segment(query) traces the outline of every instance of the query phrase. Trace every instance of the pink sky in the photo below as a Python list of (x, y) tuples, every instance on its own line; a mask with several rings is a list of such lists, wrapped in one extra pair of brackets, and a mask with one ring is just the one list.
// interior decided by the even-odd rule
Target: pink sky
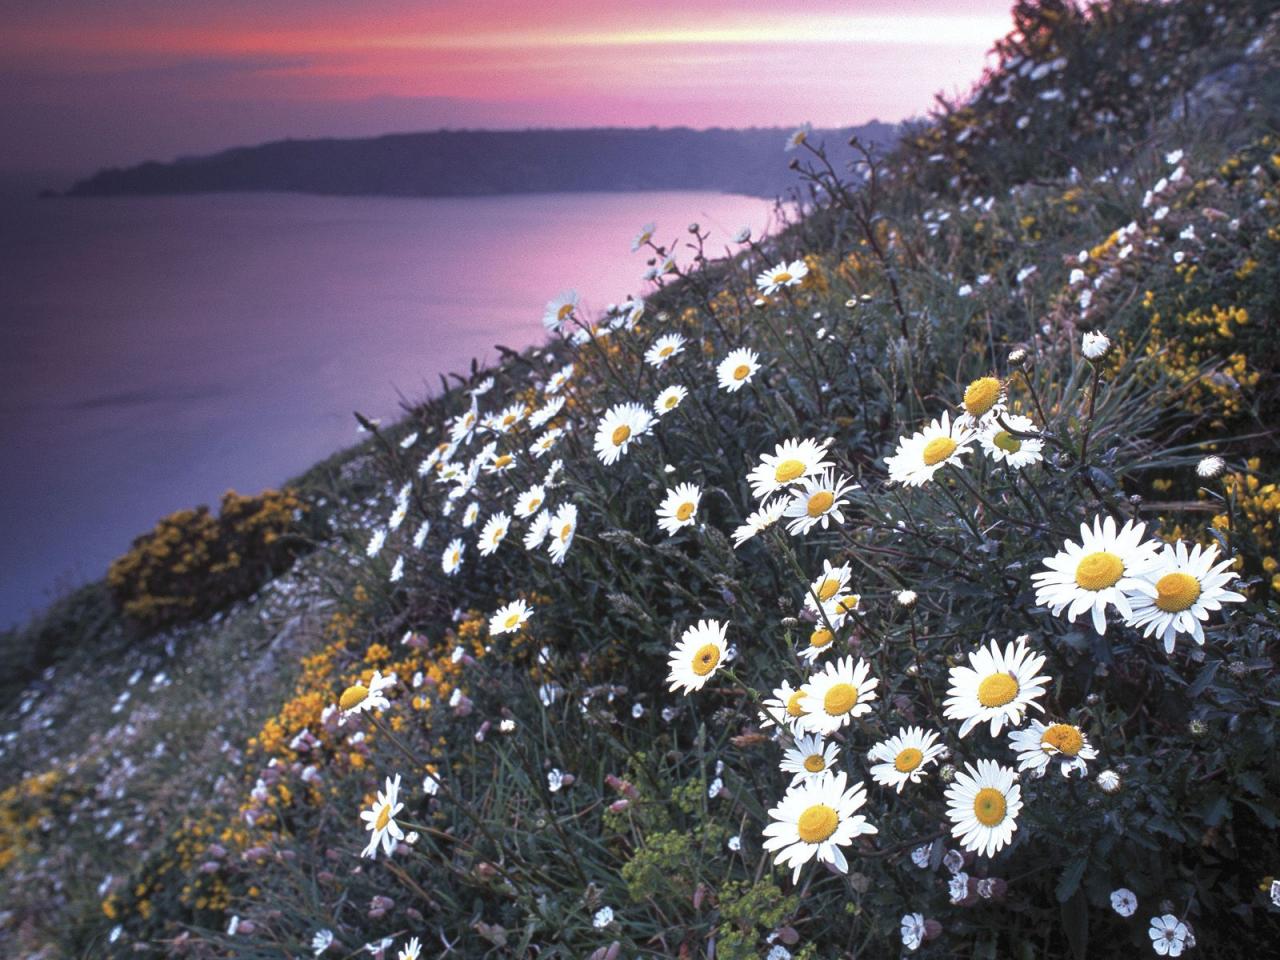
[(788, 126), (807, 120), (821, 127), (899, 119), (927, 111), (935, 92), (961, 93), (978, 77), (992, 42), (1009, 29), (1009, 0), (814, 0), (788, 5), (740, 0), (538, 0), (307, 0), (39, 0), (0, 0), (5, 29), (0, 34), (0, 169), (54, 169), (71, 172), (290, 136), (359, 135), (440, 127), (686, 126)]

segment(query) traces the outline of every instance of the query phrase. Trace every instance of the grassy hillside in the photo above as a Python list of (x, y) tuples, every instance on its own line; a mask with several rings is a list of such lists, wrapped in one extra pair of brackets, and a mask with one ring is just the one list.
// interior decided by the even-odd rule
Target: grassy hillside
[(661, 225), (636, 255), (664, 266), (658, 291), (608, 317), (585, 317), (566, 305), (547, 344), (470, 375), (291, 486), (308, 506), (308, 550), (290, 570), (206, 620), (147, 634), (97, 596), (51, 612), (44, 628), (67, 653), (11, 700), (0, 758), (0, 953), (43, 956), (415, 956), (495, 957), (690, 958), (1267, 956), (1280, 929), (1278, 744), (1280, 383), (1280, 2), (1022, 3), (994, 68), (964, 103), (944, 104), (890, 156), (847, 167), (811, 137), (785, 155), (810, 186), (806, 212), (776, 237), (745, 239), (731, 260), (707, 261), (700, 227)]

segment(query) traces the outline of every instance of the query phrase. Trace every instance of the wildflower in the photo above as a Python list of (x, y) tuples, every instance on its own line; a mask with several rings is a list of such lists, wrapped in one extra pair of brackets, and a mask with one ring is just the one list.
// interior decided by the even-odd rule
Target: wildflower
[(1003, 386), (998, 378), (991, 376), (985, 376), (971, 382), (964, 391), (962, 404), (965, 412), (964, 419), (967, 424), (975, 424), (992, 411), (998, 409), (1003, 400)]
[(917, 596), (916, 592), (905, 588), (897, 593), (895, 599), (900, 605), (909, 608), (915, 605), (917, 601)]
[(422, 549), (430, 530), (430, 521), (425, 519), (415, 532), (412, 540), (412, 544), (415, 549)]
[(463, 541), (457, 537), (449, 542), (442, 555), (442, 571), (449, 576), (453, 576), (460, 568), (463, 562), (463, 552), (464, 548)]
[(545, 487), (540, 484), (535, 484), (518, 497), (514, 512), (516, 516), (522, 518), (528, 518), (538, 512), (545, 500)]
[(949, 804), (948, 815), (953, 824), (952, 835), (959, 839), (961, 846), (980, 855), (993, 855), (1009, 843), (1017, 827), (1016, 818), (1022, 806), (1016, 772), (991, 760), (977, 760), (976, 766), (966, 763), (965, 770), (956, 774), (955, 782), (946, 790), (946, 798)]
[(510, 454), (493, 455), (484, 466), (485, 473), (498, 473), (507, 471), (514, 468), (516, 461), (514, 455)]
[(469, 528), (473, 526), (479, 517), (479, 503), (472, 501), (464, 510), (461, 520), (463, 528)]
[(1274, 906), (1280, 907), (1280, 881), (1272, 880), (1272, 881), (1269, 887), (1269, 896)]
[(1104, 357), (1110, 349), (1111, 343), (1108, 337), (1100, 332), (1084, 332), (1082, 339), (1081, 351), (1086, 358), (1092, 361), (1098, 360)]
[(613, 922), (614, 918), (614, 912), (611, 907), (606, 905), (597, 910), (593, 917), (593, 926), (597, 929), (603, 929)]
[(824, 571), (810, 584), (804, 600), (804, 606), (816, 612), (827, 610), (829, 604), (837, 598), (846, 588), (851, 577), (851, 568), (849, 564), (835, 566), (828, 560), (823, 559)]
[(399, 951), (397, 960), (419, 960), (420, 956), (421, 946), (419, 938), (415, 936), (411, 938), (406, 946)]
[(729, 353), (717, 366), (717, 375), (719, 386), (729, 392), (737, 392), (745, 383), (749, 382), (760, 368), (758, 353), (747, 348), (739, 348)]
[(1199, 461), (1196, 470), (1198, 476), (1204, 479), (1211, 479), (1220, 475), (1225, 468), (1225, 461), (1219, 456), (1211, 455), (1203, 458)]
[(551, 529), (552, 517), (549, 511), (542, 511), (536, 515), (524, 537), (523, 544), (527, 551), (535, 550), (542, 545)]
[(1244, 595), (1224, 588), (1236, 578), (1231, 571), (1234, 562), (1231, 558), (1216, 564), (1219, 554), (1217, 544), (1203, 547), (1197, 543), (1189, 549), (1183, 541), (1162, 546), (1155, 566), (1146, 573), (1145, 578), (1154, 585), (1155, 597), (1142, 594), (1132, 597), (1132, 616), (1125, 621), (1130, 626), (1142, 630), (1144, 636), (1156, 635), (1162, 639), (1167, 654), (1173, 654), (1177, 633), (1189, 634), (1199, 646), (1205, 643), (1202, 621), (1207, 620), (1210, 612), (1221, 609), (1223, 603), (1244, 602)]
[(780, 765), (780, 770), (793, 774), (793, 783), (823, 775), (830, 770), (839, 756), (840, 748), (836, 743), (826, 743), (820, 734), (810, 734), (798, 738), (791, 747), (786, 749)]
[(902, 943), (910, 951), (916, 951), (921, 945), (925, 936), (925, 920), (922, 914), (914, 913), (904, 915), (901, 920), (900, 929)]
[(365, 551), (367, 557), (372, 558), (376, 556), (382, 549), (385, 543), (388, 532), (386, 528), (378, 527), (374, 532), (370, 539)]
[(721, 623), (717, 620), (705, 619), (686, 629), (670, 656), (668, 681), (671, 692), (680, 689), (686, 694), (703, 687), (724, 659), (727, 647), (726, 636), (727, 623)]
[(407, 516), (407, 511), (408, 507), (407, 503), (399, 503), (394, 510), (389, 519), (387, 525), (389, 530), (394, 531), (400, 527)]
[(568, 383), (571, 379), (574, 371), (574, 367), (573, 363), (569, 363), (556, 372), (549, 378), (545, 391), (549, 395), (554, 395), (559, 393)]
[(907, 782), (918, 782), (926, 767), (944, 752), (944, 747), (937, 743), (939, 734), (916, 727), (907, 727), (900, 730), (895, 736), (875, 744), (868, 753), (868, 760), (880, 762), (870, 767), (871, 776), (878, 784), (894, 787), (899, 794)]
[(1112, 794), (1118, 792), (1121, 786), (1121, 779), (1118, 773), (1113, 770), (1108, 769), (1100, 772), (1097, 776), (1095, 781), (1100, 789), (1105, 793)]
[(631, 252), (636, 252), (643, 246), (650, 242), (656, 230), (656, 225), (653, 221), (644, 225), (641, 230), (633, 239), (631, 247)]
[(563, 433), (563, 428), (556, 427), (548, 430), (538, 437), (532, 445), (528, 448), (529, 452), (535, 459), (539, 459), (553, 448)]
[(656, 368), (660, 368), (671, 358), (683, 352), (686, 339), (679, 334), (664, 334), (657, 338), (644, 355), (645, 362)]
[(653, 418), (642, 406), (632, 403), (615, 405), (599, 422), (595, 438), (594, 448), (600, 460), (606, 465), (611, 465), (627, 452), (628, 446), (649, 431)]
[(1038, 776), (1043, 774), (1053, 757), (1062, 757), (1060, 768), (1063, 776), (1067, 777), (1074, 773), (1084, 775), (1087, 771), (1086, 761), (1095, 759), (1098, 754), (1078, 727), (1064, 723), (1045, 724), (1033, 719), (1027, 728), (1010, 732), (1010, 746), (1018, 754), (1018, 771), (1032, 771)]
[(784, 148), (787, 152), (795, 150), (799, 147), (804, 144), (812, 132), (812, 125), (807, 122), (802, 124), (788, 135)]
[(531, 610), (522, 598), (500, 607), (489, 620), (489, 633), (495, 636), (520, 630), (529, 620), (531, 616)]
[(802, 690), (793, 689), (788, 681), (783, 681), (781, 686), (773, 690), (773, 696), (763, 700), (764, 710), (758, 714), (762, 727), (778, 726), (790, 728), (806, 714), (802, 704), (804, 695)]
[(969, 899), (971, 895), (970, 888), (970, 875), (965, 872), (955, 872), (948, 883), (949, 899), (950, 903), (954, 905), (959, 904)]
[(339, 699), (339, 708), (341, 712), (341, 719), (345, 720), (350, 715), (375, 709), (380, 710), (388, 709), (390, 704), (382, 692), (396, 685), (396, 679), (394, 675), (383, 676), (379, 671), (375, 670), (368, 684), (356, 683), (346, 688)]
[(1170, 913), (1151, 919), (1148, 933), (1155, 953), (1162, 956), (1179, 957), (1188, 945), (1190, 934), (1187, 926)]
[(483, 557), (494, 553), (506, 535), (510, 524), (510, 519), (504, 511), (500, 511), (489, 518), (484, 525), (478, 545), (478, 551)]
[(764, 849), (774, 853), (774, 863), (793, 867), (793, 882), (797, 881), (802, 866), (811, 859), (826, 863), (843, 874), (848, 871), (848, 863), (840, 847), (849, 845), (857, 836), (878, 833), (877, 828), (870, 824), (863, 815), (854, 815), (865, 804), (865, 788), (861, 782), (847, 789), (847, 773), (841, 772), (803, 781), (789, 787), (778, 806), (768, 811), (771, 821), (764, 829)]
[(944, 412), (941, 420), (935, 420), (924, 429), (908, 437), (900, 437), (895, 455), (885, 458), (890, 481), (912, 486), (920, 486), (929, 481), (939, 469), (948, 464), (959, 465), (960, 457), (969, 452), (969, 446), (976, 436), (971, 429), (957, 422), (952, 424), (948, 413)]
[(527, 406), (522, 403), (515, 403), (507, 407), (500, 413), (491, 418), (486, 424), (490, 429), (500, 433), (505, 433), (523, 420), (527, 413)]
[(732, 533), (735, 549), (764, 530), (774, 525), (784, 514), (787, 504), (786, 496), (779, 496), (767, 502), (747, 517), (745, 522), (737, 527)]
[(1037, 428), (1034, 422), (1027, 417), (1016, 415), (1004, 415), (998, 419), (992, 418), (978, 436), (984, 451), (992, 460), (1005, 463), (1016, 470), (1042, 460), (1043, 439), (1035, 436), (1019, 437), (1014, 434), (1036, 433)]
[(978, 724), (989, 721), (991, 737), (997, 736), (1005, 723), (1020, 724), (1025, 711), (1031, 708), (1042, 709), (1035, 701), (1045, 693), (1044, 684), (1050, 677), (1035, 675), (1045, 662), (1045, 656), (1027, 653), (1026, 636), (1021, 636), (1002, 651), (993, 639), (990, 644), (969, 653), (970, 666), (951, 667), (949, 696), (944, 705), (944, 717), (963, 721), (958, 735), (963, 738)]
[(564, 504), (556, 512), (551, 522), (551, 539), (548, 546), (548, 551), (554, 564), (559, 565), (563, 563), (575, 535), (578, 517), (577, 507), (572, 504)]
[(850, 491), (859, 487), (847, 476), (841, 476), (837, 481), (833, 471), (828, 470), (818, 477), (801, 478), (801, 490), (792, 492), (792, 498), (784, 512), (784, 516), (794, 518), (788, 525), (788, 530), (792, 535), (806, 534), (818, 523), (825, 530), (833, 517), (838, 524), (844, 524), (844, 517), (841, 508), (849, 502), (844, 497)]
[(1072, 622), (1082, 611), (1091, 610), (1095, 630), (1100, 636), (1106, 632), (1106, 607), (1111, 604), (1127, 619), (1134, 617), (1130, 601), (1138, 594), (1146, 594), (1154, 599), (1158, 593), (1155, 586), (1144, 576), (1155, 563), (1157, 543), (1141, 541), (1146, 525), (1129, 520), (1118, 533), (1115, 520), (1109, 516), (1104, 519), (1095, 516), (1092, 529), (1082, 522), (1080, 545), (1068, 540), (1058, 554), (1043, 561), (1048, 571), (1033, 574), (1032, 579), (1036, 584), (1036, 604), (1049, 607), (1055, 616), (1067, 610), (1067, 619)]
[(673, 385), (664, 389), (656, 398), (653, 405), (655, 413), (660, 417), (677, 408), (688, 395), (687, 389), (681, 385)]
[(366, 829), (371, 831), (371, 837), (368, 845), (361, 854), (362, 857), (375, 858), (377, 849), (380, 843), (386, 856), (390, 856), (394, 850), (397, 841), (403, 838), (403, 832), (394, 819), (403, 806), (398, 800), (401, 779), (398, 773), (393, 781), (391, 777), (386, 778), (384, 791), (379, 791), (375, 802), (369, 810), (361, 812), (361, 819), (365, 821)]
[(318, 931), (314, 934), (311, 940), (311, 947), (314, 956), (320, 956), (334, 943), (334, 935), (331, 930), (326, 928)]
[(1133, 915), (1137, 907), (1137, 897), (1130, 889), (1121, 887), (1111, 892), (1110, 901), (1112, 908), (1119, 916), (1128, 918)]
[(529, 423), (532, 428), (539, 429), (557, 415), (563, 407), (565, 402), (564, 397), (551, 397), (540, 407), (529, 415)]
[(750, 473), (747, 478), (755, 498), (759, 501), (772, 494), (784, 490), (788, 485), (819, 473), (835, 464), (824, 459), (827, 446), (831, 443), (830, 439), (820, 442), (807, 438), (802, 440), (793, 438), (776, 445), (774, 454), (761, 454), (760, 463)]
[(543, 318), (544, 327), (550, 332), (555, 333), (561, 331), (564, 325), (574, 314), (579, 303), (579, 298), (577, 292), (573, 290), (567, 290), (547, 303)]
[(819, 625), (811, 632), (807, 646), (797, 651), (800, 657), (810, 663), (814, 663), (820, 655), (830, 649), (835, 637), (833, 630), (826, 626)]
[(809, 732), (832, 733), (846, 725), (853, 718), (871, 712), (870, 701), (876, 699), (875, 689), (879, 683), (878, 679), (869, 676), (869, 666), (860, 658), (855, 666), (852, 657), (847, 656), (833, 663), (827, 663), (822, 671), (814, 674), (801, 688), (803, 695), (801, 703), (805, 715), (800, 722), (803, 729)]
[(756, 281), (757, 286), (764, 295), (771, 295), (784, 288), (799, 285), (809, 273), (809, 268), (803, 260), (795, 260), (789, 263), (782, 263), (759, 274)]
[(554, 768), (547, 773), (548, 788), (551, 793), (556, 793), (565, 786), (566, 775), (559, 768)]
[(657, 510), (658, 526), (669, 536), (673, 536), (681, 528), (695, 524), (702, 491), (697, 485), (690, 483), (682, 483), (675, 488), (668, 490), (663, 501)]
[(405, 561), (403, 556), (398, 556), (395, 561), (389, 575), (389, 581), (393, 583), (397, 582), (403, 578)]

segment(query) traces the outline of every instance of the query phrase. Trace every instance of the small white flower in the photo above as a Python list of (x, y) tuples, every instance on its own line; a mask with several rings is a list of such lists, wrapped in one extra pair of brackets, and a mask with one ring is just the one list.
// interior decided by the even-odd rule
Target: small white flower
[(555, 793), (562, 789), (564, 782), (564, 773), (556, 767), (547, 772), (547, 776), (548, 788), (550, 792)]
[(314, 956), (319, 956), (325, 952), (334, 943), (334, 934), (328, 928), (317, 931), (313, 936), (311, 942), (311, 947)]
[(905, 914), (901, 920), (901, 937), (903, 945), (910, 951), (916, 951), (923, 942), (925, 933), (925, 919), (921, 913)]
[(1096, 331), (1083, 333), (1081, 349), (1084, 356), (1090, 360), (1098, 360), (1105, 356), (1111, 345), (1109, 338), (1103, 333)]
[(593, 915), (593, 926), (597, 929), (603, 929), (613, 922), (614, 918), (614, 912), (610, 906), (603, 906)]
[(1182, 954), (1190, 936), (1187, 926), (1172, 914), (1165, 914), (1151, 919), (1148, 933), (1155, 953), (1162, 956), (1178, 957)]
[(717, 366), (717, 377), (719, 386), (729, 392), (738, 392), (745, 383), (749, 382), (760, 369), (759, 356), (756, 352), (747, 348), (739, 348), (728, 354)]
[(1137, 898), (1133, 891), (1127, 888), (1121, 887), (1113, 891), (1110, 895), (1110, 901), (1113, 910), (1122, 917), (1131, 917), (1137, 909)]
[(1211, 479), (1220, 475), (1225, 468), (1225, 461), (1220, 457), (1215, 455), (1211, 455), (1203, 458), (1199, 461), (1196, 470), (1198, 476), (1204, 479)]

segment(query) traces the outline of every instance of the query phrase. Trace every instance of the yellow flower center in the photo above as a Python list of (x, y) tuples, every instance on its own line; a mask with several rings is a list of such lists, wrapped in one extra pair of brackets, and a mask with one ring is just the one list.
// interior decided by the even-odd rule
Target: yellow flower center
[(822, 754), (812, 754), (805, 758), (803, 765), (806, 771), (812, 773), (819, 773), (826, 769), (826, 763)]
[(732, 375), (734, 380), (738, 380), (739, 381), (745, 379), (751, 371), (750, 365), (746, 364), (739, 364), (734, 370)]
[(538, 497), (533, 497), (528, 501), (527, 508), (530, 513), (536, 511), (541, 506), (542, 498)]
[(339, 705), (342, 710), (351, 710), (363, 702), (368, 695), (368, 688), (361, 684), (356, 684), (347, 688), (342, 694), (339, 701)]
[(819, 627), (812, 632), (809, 641), (811, 647), (816, 648), (822, 648), (833, 642), (834, 636), (832, 631), (824, 627)]
[(1197, 601), (1201, 593), (1201, 585), (1197, 578), (1189, 574), (1181, 572), (1172, 572), (1161, 577), (1156, 584), (1158, 595), (1154, 603), (1161, 610), (1167, 612), (1178, 612), (1188, 609)]
[(928, 442), (923, 451), (923, 461), (926, 466), (934, 466), (944, 461), (956, 451), (958, 444), (950, 436), (939, 436)]
[(982, 377), (969, 384), (964, 393), (963, 404), (967, 413), (974, 417), (979, 417), (988, 412), (995, 404), (999, 396), (1000, 388), (1000, 382), (994, 377)]
[(1004, 795), (997, 789), (986, 787), (978, 791), (974, 798), (973, 805), (975, 818), (985, 826), (991, 827), (1001, 823), (1005, 817), (1007, 807)]
[(505, 454), (498, 457), (494, 460), (494, 467), (500, 469), (510, 465), (513, 461), (512, 455), (507, 455)]
[(788, 715), (796, 719), (806, 714), (801, 704), (804, 695), (802, 691), (794, 691), (787, 700), (786, 710)]
[(1124, 562), (1114, 554), (1104, 551), (1099, 551), (1084, 556), (1078, 563), (1075, 578), (1078, 586), (1086, 590), (1098, 591), (1112, 586), (1124, 575)]
[(790, 282), (793, 278), (789, 272), (785, 271), (780, 271), (775, 274), (773, 279), (776, 284), (784, 284)]
[(1072, 725), (1059, 723), (1048, 726), (1042, 734), (1042, 747), (1051, 748), (1068, 756), (1076, 756), (1082, 748), (1084, 743), (1082, 735), (1078, 729)]
[(515, 628), (520, 621), (520, 613), (510, 613), (505, 620), (504, 625), (507, 630), (511, 630)]
[(979, 685), (977, 696), (981, 705), (991, 708), (1003, 706), (1014, 700), (1019, 691), (1019, 685), (1017, 679), (1009, 673), (997, 673), (985, 677)]
[(674, 351), (674, 347), (670, 345), (665, 345), (659, 349), (658, 356), (664, 358), (669, 357)]
[(894, 761), (894, 766), (897, 771), (904, 773), (909, 773), (915, 770), (921, 763), (923, 759), (923, 753), (918, 748), (912, 747), (907, 747), (898, 753)]
[(860, 595), (847, 595), (836, 602), (836, 609), (837, 613), (847, 614), (856, 611), (860, 602)]
[(807, 508), (807, 516), (815, 518), (821, 516), (831, 507), (834, 502), (834, 496), (830, 491), (821, 490), (811, 495), (808, 501)]
[(1022, 442), (1007, 431), (1001, 430), (995, 434), (992, 440), (993, 445), (1002, 450), (1008, 453), (1015, 453), (1019, 452), (1022, 446)]
[(515, 423), (516, 419), (514, 414), (509, 413), (504, 416), (502, 422), (502, 426), (510, 426)]
[(611, 436), (613, 446), (619, 446), (628, 440), (631, 434), (631, 428), (624, 424), (615, 428)]
[(573, 532), (573, 525), (570, 523), (566, 523), (562, 528), (559, 535), (559, 538), (562, 542), (567, 540)]
[(664, 401), (664, 408), (668, 410), (675, 408), (679, 404), (679, 399), (678, 395), (672, 394), (667, 397)]
[(809, 807), (801, 813), (797, 823), (797, 830), (799, 838), (804, 842), (814, 844), (820, 843), (828, 839), (836, 831), (839, 821), (835, 810), (824, 804), (817, 804)]
[(491, 537), (491, 542), (496, 543), (505, 538), (506, 528), (501, 526), (495, 528)]
[(788, 459), (777, 464), (775, 471), (775, 480), (780, 483), (787, 483), (793, 481), (802, 475), (805, 470), (805, 465), (801, 460), (795, 459)]
[(682, 522), (690, 519), (694, 513), (696, 506), (693, 502), (688, 501), (680, 504), (675, 513), (676, 518)]
[(571, 303), (565, 303), (557, 310), (557, 318), (559, 321), (563, 321), (572, 314), (575, 306)]
[(822, 581), (816, 592), (818, 598), (821, 602), (825, 602), (831, 599), (838, 591), (841, 585), (839, 580), (833, 578), (829, 578)]
[(691, 668), (696, 676), (706, 676), (716, 668), (721, 654), (718, 646), (711, 643), (706, 643), (696, 651), (692, 660)]
[(823, 703), (825, 712), (829, 715), (838, 716), (849, 713), (857, 703), (859, 694), (857, 689), (853, 684), (841, 682), (833, 685), (825, 694)]
[(385, 829), (390, 821), (391, 817), (391, 808), (390, 804), (384, 804), (380, 809), (375, 822), (375, 830), (380, 831)]

